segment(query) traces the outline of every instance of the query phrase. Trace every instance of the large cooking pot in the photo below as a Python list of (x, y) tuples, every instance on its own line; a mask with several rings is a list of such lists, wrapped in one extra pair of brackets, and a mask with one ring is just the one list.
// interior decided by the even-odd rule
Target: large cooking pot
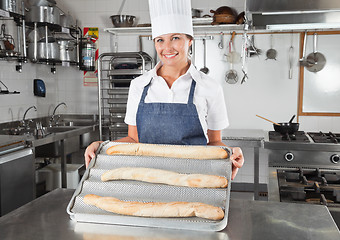
[(226, 6), (222, 6), (215, 11), (214, 10), (210, 10), (211, 13), (214, 13), (213, 20), (212, 24), (233, 24), (236, 22), (237, 14), (235, 10), (231, 8)]
[(285, 134), (294, 134), (298, 131), (299, 127), (299, 123), (283, 122), (285, 123), (279, 123), (279, 125), (273, 124), (274, 128), (275, 131), (280, 133), (284, 135)]
[(31, 6), (49, 6), (51, 7), (56, 6), (56, 1), (54, 0), (26, 0), (27, 4)]
[(61, 13), (59, 9), (57, 7), (39, 6), (32, 6), (26, 16), (26, 21), (28, 22), (47, 23), (59, 25), (60, 23), (60, 17)]
[(68, 14), (62, 14), (60, 17), (60, 25), (63, 27), (67, 28), (71, 28), (75, 26), (76, 25), (74, 20), (72, 16)]
[(0, 0), (0, 9), (10, 12), (22, 15), (21, 8), (21, 1), (17, 0)]
[(49, 43), (43, 42), (37, 42), (37, 48), (36, 55), (35, 57), (34, 48), (34, 43), (29, 43), (28, 46), (28, 57), (32, 62), (48, 60), (60, 60), (60, 51), (59, 46), (57, 42), (47, 42)]
[(63, 62), (77, 62), (77, 55), (76, 44), (72, 41), (64, 40), (60, 40), (62, 41), (58, 41), (60, 52), (60, 60)]

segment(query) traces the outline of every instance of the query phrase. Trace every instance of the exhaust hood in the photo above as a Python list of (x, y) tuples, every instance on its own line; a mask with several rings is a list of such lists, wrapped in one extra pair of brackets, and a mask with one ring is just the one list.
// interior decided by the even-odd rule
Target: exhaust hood
[(246, 11), (248, 23), (253, 29), (284, 30), (291, 30), (321, 29), (340, 28), (340, 0), (246, 0)]

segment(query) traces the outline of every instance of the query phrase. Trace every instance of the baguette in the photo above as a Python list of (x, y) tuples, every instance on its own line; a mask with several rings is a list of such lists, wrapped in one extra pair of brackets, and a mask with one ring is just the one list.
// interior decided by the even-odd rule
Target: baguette
[(228, 153), (225, 149), (218, 147), (194, 146), (172, 145), (143, 144), (141, 143), (134, 143), (132, 144), (121, 144), (115, 145), (107, 149), (106, 153), (109, 155), (121, 155), (144, 156), (149, 156), (168, 157), (175, 158), (198, 159), (223, 159), (228, 158)]
[(134, 180), (152, 183), (160, 183), (169, 185), (202, 188), (225, 188), (228, 184), (228, 180), (224, 177), (214, 175), (198, 174), (182, 174), (170, 171), (148, 168), (133, 168), (128, 167), (124, 168), (120, 168), (109, 170), (102, 174), (101, 179), (102, 181), (119, 180)]
[(146, 202), (148, 203), (129, 201), (122, 201), (116, 198), (112, 197), (103, 197), (93, 194), (89, 194), (84, 197), (83, 201), (87, 204), (95, 206), (106, 211), (118, 214), (125, 215), (147, 217), (153, 217), (157, 218), (168, 217), (194, 217), (194, 216), (206, 219), (215, 220), (219, 220), (223, 219), (224, 215), (222, 208), (202, 203), (196, 202)]

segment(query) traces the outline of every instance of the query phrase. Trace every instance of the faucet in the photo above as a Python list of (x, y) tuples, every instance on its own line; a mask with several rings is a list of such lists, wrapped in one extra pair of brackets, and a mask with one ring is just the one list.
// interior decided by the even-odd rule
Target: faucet
[(49, 124), (51, 128), (54, 121), (57, 126), (57, 121), (55, 121), (55, 114), (58, 107), (62, 105), (65, 105), (66, 108), (67, 106), (65, 102), (62, 102), (58, 104), (54, 109), (52, 115), (50, 119), (50, 120)]
[(26, 115), (30, 109), (32, 109), (33, 108), (36, 112), (37, 110), (38, 109), (34, 106), (32, 106), (28, 108), (25, 112), (23, 116), (23, 118), (22, 122), (23, 128), (24, 126), (27, 131), (29, 129), (29, 125), (27, 124), (26, 126), (26, 119), (25, 121)]

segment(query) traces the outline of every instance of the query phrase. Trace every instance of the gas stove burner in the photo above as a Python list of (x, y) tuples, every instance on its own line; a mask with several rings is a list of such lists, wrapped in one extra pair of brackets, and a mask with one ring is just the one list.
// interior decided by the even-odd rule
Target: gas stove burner
[(325, 133), (320, 131), (321, 132), (308, 132), (308, 135), (311, 136), (311, 137), (315, 143), (332, 143), (336, 144), (340, 143), (340, 134), (336, 133), (332, 133), (332, 132)]
[(280, 197), (281, 201), (286, 202), (303, 202), (313, 204), (317, 203), (329, 206), (330, 205), (340, 207), (340, 170), (320, 170), (319, 168), (313, 169), (304, 169), (300, 168), (295, 170), (290, 170), (278, 169), (277, 174), (279, 182), (279, 187)]
[(296, 132), (293, 134), (287, 134), (289, 133), (282, 134), (274, 131), (270, 131), (269, 134), (269, 140), (272, 141), (290, 142), (309, 142), (309, 140), (304, 131), (300, 131)]

